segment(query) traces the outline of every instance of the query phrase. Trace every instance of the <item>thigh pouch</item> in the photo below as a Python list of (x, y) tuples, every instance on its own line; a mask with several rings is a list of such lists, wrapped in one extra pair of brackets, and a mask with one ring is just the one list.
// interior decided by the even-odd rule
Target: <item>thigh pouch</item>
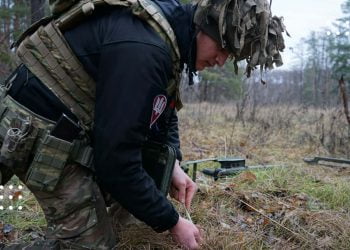
[(54, 190), (61, 176), (64, 167), (69, 163), (77, 163), (87, 167), (92, 168), (92, 148), (89, 146), (86, 138), (73, 140), (70, 142), (51, 135), (50, 132), (56, 123), (34, 113), (7, 95), (0, 101), (0, 140), (2, 143), (0, 154), (0, 160), (3, 165), (12, 170), (30, 189), (50, 192)]

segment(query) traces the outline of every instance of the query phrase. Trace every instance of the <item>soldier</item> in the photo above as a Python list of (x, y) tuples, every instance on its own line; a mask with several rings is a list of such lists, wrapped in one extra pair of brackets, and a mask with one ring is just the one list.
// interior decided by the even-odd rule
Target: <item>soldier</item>
[[(186, 64), (190, 82), (194, 72), (217, 65), (222, 66), (230, 56), (236, 66), (238, 61), (245, 59), (247, 63), (247, 75), (258, 65), (263, 69), (282, 64), (279, 52), (285, 49), (282, 34), (284, 27), (280, 18), (272, 17), (269, 4), (266, 0), (201, 0), (197, 5), (181, 5), (175, 0), (76, 0), (72, 1), (50, 0), (52, 16), (41, 20), (26, 31), (16, 43), (17, 54), (23, 63), (2, 86), (0, 108), (1, 168), (3, 184), (13, 174), (17, 175), (33, 193), (43, 209), (47, 222), (46, 240), (32, 243), (32, 249), (112, 249), (117, 243), (101, 190), (105, 191), (126, 210), (158, 232), (169, 230), (176, 242), (186, 249), (198, 249), (202, 238), (196, 225), (179, 215), (164, 193), (157, 188), (155, 181), (143, 168), (143, 153), (149, 142), (154, 141), (174, 149), (176, 156), (171, 182), (170, 195), (189, 208), (197, 187), (180, 167), (181, 155), (176, 113), (181, 107), (179, 92), (180, 75)], [(6, 249), (21, 249), (25, 244), (4, 247)]]

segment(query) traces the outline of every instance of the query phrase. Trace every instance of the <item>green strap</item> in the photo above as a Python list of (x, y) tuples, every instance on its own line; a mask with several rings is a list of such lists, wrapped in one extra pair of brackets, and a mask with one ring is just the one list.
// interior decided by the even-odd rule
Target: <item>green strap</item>
[(76, 140), (78, 141), (74, 141), (73, 147), (71, 152), (70, 159), (75, 162), (80, 164), (81, 165), (88, 168), (94, 172), (95, 170), (93, 164), (93, 148), (87, 144), (84, 140)]

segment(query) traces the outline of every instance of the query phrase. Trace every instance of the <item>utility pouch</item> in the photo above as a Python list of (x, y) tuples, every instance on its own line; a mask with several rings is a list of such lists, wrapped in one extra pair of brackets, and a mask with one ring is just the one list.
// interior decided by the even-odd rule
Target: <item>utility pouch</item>
[[(26, 142), (35, 139), (35, 135), (28, 136), (34, 129), (31, 124), (31, 117), (18, 114), (15, 114), (18, 116), (11, 119), (2, 119), (0, 123), (2, 127), (6, 130), (5, 134), (0, 151), (0, 153), (2, 160), (17, 160), (23, 157), (28, 154), (31, 146), (32, 146), (33, 142), (29, 146), (26, 146)], [(5, 125), (7, 120), (8, 126)]]
[(176, 151), (172, 146), (165, 144), (158, 143), (153, 141), (149, 141), (142, 147), (142, 160), (143, 166), (147, 173), (152, 177), (155, 182), (158, 189), (166, 196), (168, 194), (171, 182), (172, 175), (176, 158)]
[(0, 150), (0, 170), (3, 176), (2, 184), (6, 183), (12, 176), (14, 174), (21, 176), (25, 175), (28, 165), (31, 160), (31, 156), (34, 145), (36, 141), (39, 129), (36, 126), (32, 116), (24, 113), (19, 110), (13, 111), (8, 108), (0, 122), (0, 138), (2, 142)]
[(73, 143), (55, 137), (48, 133), (46, 133), (41, 139), (33, 160), (29, 168), (25, 179), (27, 186), (35, 190), (46, 191), (50, 192), (54, 190), (57, 184), (60, 179), (63, 169), (66, 164), (71, 151), (73, 146)]

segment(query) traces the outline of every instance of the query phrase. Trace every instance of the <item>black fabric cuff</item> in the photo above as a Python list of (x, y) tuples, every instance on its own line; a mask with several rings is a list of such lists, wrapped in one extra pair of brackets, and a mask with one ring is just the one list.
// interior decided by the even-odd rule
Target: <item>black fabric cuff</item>
[(157, 233), (161, 233), (172, 228), (173, 227), (177, 224), (179, 219), (179, 215), (177, 211), (176, 212), (175, 208), (173, 213), (164, 224), (161, 224), (155, 227), (153, 227), (153, 230), (157, 232)]
[(182, 159), (183, 159), (181, 150), (179, 148), (175, 148), (176, 154), (176, 159), (180, 161), (181, 163)]

